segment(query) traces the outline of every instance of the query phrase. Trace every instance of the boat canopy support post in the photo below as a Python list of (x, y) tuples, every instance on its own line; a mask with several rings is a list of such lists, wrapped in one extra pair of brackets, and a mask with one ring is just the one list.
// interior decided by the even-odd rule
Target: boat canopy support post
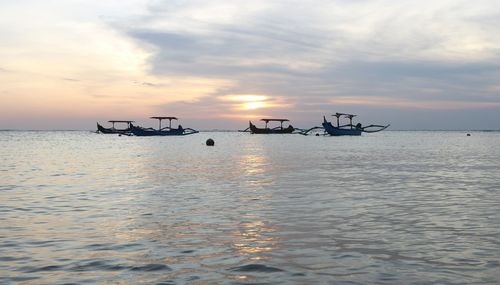
[(350, 114), (346, 114), (346, 117), (348, 117), (350, 121), (350, 128), (353, 129), (352, 121), (353, 117), (357, 116), (356, 115)]
[(165, 119), (169, 120), (169, 129), (171, 129), (171, 121), (173, 120), (177, 120), (177, 118), (175, 117), (149, 117), (152, 119), (158, 119), (159, 121), (159, 129), (157, 130), (161, 131), (162, 129), (161, 125), (161, 121)]
[[(171, 123), (173, 119), (174, 118), (166, 118), (164, 119), (168, 119), (169, 121), (169, 129), (171, 129)], [(159, 130), (163, 129), (161, 127), (161, 122), (164, 118), (162, 118), (157, 119), (159, 120)]]
[(342, 114), (341, 113), (337, 113), (332, 116), (335, 116), (337, 119), (337, 127), (341, 126), (340, 125), (339, 119)]

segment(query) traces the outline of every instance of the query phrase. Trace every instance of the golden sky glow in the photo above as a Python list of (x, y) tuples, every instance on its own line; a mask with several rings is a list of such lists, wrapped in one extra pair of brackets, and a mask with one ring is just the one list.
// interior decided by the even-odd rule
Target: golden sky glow
[(263, 95), (228, 95), (221, 98), (225, 101), (235, 102), (234, 107), (236, 110), (240, 110), (244, 111), (275, 107), (277, 105), (270, 102), (270, 97)]

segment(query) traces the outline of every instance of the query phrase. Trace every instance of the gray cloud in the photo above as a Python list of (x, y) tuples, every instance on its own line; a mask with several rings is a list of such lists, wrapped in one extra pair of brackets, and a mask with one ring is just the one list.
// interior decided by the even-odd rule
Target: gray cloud
[(62, 78), (62, 80), (67, 81), (75, 82), (79, 82), (80, 80), (79, 79), (69, 78)]
[[(260, 9), (235, 10), (225, 7), (224, 2), (216, 1), (211, 5), (198, 1), (156, 2), (151, 7), (149, 13), (121, 30), (140, 45), (152, 52), (149, 62), (150, 72), (157, 76), (194, 76), (208, 78), (230, 79), (236, 83), (233, 87), (222, 89), (196, 102), (184, 102), (157, 107), (167, 109), (196, 110), (200, 113), (227, 107), (218, 98), (226, 94), (263, 94), (288, 98), (294, 107), (289, 113), (306, 116), (336, 108), (330, 100), (336, 97), (379, 97), (420, 101), (441, 102), (500, 103), (499, 87), (500, 83), (500, 38), (490, 26), (497, 22), (500, 7), (492, 8), (484, 1), (473, 4), (463, 1), (436, 3), (430, 1), (395, 4), (391, 1), (319, 1), (316, 6), (290, 1), (268, 4)], [(221, 6), (221, 19), (227, 9), (236, 19), (224, 21), (210, 14), (210, 8)], [(368, 110), (352, 105), (352, 109)], [(385, 106), (393, 111), (398, 107)]]

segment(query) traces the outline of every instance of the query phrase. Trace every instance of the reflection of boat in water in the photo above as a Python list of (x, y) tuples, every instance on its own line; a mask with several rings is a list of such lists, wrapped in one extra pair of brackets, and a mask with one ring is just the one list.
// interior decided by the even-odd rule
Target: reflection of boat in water
[[(113, 123), (111, 128), (106, 128), (101, 125), (98, 122), (97, 125), (97, 132), (99, 132), (105, 134), (126, 134), (130, 133), (131, 129), (131, 123), (134, 121), (122, 120), (111, 120), (107, 122)], [(127, 128), (121, 129), (116, 129), (115, 127), (115, 123), (125, 123), (127, 124)]]
[[(199, 132), (195, 130), (190, 128), (184, 128), (180, 125), (176, 128), (172, 128), (171, 124), (172, 120), (179, 120), (175, 117), (151, 117), (151, 119), (155, 119), (159, 120), (159, 129), (148, 128), (144, 128), (139, 126), (135, 126), (132, 124), (130, 124), (131, 129), (131, 133), (136, 136), (177, 136), (194, 134)], [(169, 120), (169, 126), (162, 128), (161, 125), (161, 120)]]
[[(249, 123), (249, 127), (245, 131), (249, 130), (252, 134), (289, 134), (294, 132), (295, 128), (291, 125), (285, 128), (283, 126), (283, 122), (287, 122), (290, 120), (286, 119), (262, 119), (260, 120), (265, 122), (265, 128), (259, 128), (254, 125), (250, 120)], [(279, 126), (272, 128), (268, 128), (268, 123), (271, 122), (280, 122), (280, 126)]]
[[(383, 125), (371, 125), (363, 127), (361, 123), (354, 125), (352, 123), (352, 119), (357, 115), (342, 113), (337, 113), (333, 115), (337, 118), (337, 126), (334, 126), (331, 122), (327, 121), (325, 117), (323, 117), (324, 121), (323, 121), (322, 125), (326, 133), (332, 136), (360, 136), (363, 132), (370, 133), (378, 132), (384, 130), (391, 125), (381, 126)], [(340, 125), (340, 118), (342, 116), (350, 120), (349, 124)]]

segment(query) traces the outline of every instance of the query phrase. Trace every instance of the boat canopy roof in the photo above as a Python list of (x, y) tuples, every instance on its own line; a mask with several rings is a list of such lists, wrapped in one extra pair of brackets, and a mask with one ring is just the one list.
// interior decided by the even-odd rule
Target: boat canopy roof
[(131, 123), (135, 121), (123, 120), (110, 120), (107, 122), (114, 123)]
[(357, 116), (357, 115), (345, 113), (336, 113), (331, 116), (333, 116), (337, 117), (344, 116), (349, 118), (353, 118), (353, 117)]
[(269, 122), (272, 121), (276, 121), (281, 122), (290, 121), (287, 119), (270, 119), (264, 118), (266, 119), (261, 119), (261, 121)]
[(152, 119), (156, 119), (161, 120), (165, 119), (172, 120), (178, 120), (178, 118), (174, 117), (167, 117), (159, 116), (155, 116), (153, 117), (149, 117)]

